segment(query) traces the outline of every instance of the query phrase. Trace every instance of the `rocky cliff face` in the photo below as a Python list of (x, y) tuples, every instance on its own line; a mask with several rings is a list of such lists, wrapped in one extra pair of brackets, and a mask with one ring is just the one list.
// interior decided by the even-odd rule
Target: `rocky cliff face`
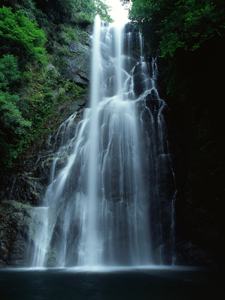
[[(9, 174), (2, 178), (0, 190), (0, 267), (13, 266), (11, 267), (28, 265), (27, 257), (28, 245), (32, 245), (32, 232), (35, 231), (35, 224), (33, 224), (31, 229), (33, 206), (40, 206), (48, 184), (51, 170), (52, 163), (57, 156), (59, 149), (62, 144), (62, 139), (64, 131), (64, 122), (71, 114), (78, 112), (71, 125), (71, 130), (75, 130), (76, 125), (82, 115), (83, 110), (86, 106), (89, 98), (88, 92), (75, 99), (69, 91), (62, 103), (54, 105), (58, 114), (57, 119), (53, 116), (47, 120), (46, 127), (51, 129), (49, 132), (39, 137), (38, 139), (23, 156), (23, 162)], [(88, 87), (89, 83), (89, 75), (91, 51), (91, 35), (90, 37), (91, 30), (84, 31), (76, 30), (77, 41), (72, 41), (68, 48), (71, 56), (63, 58), (68, 62), (68, 66), (66, 70), (66, 76), (77, 84), (83, 87)], [(67, 157), (60, 157), (57, 166), (58, 170), (63, 166)], [(50, 70), (54, 70), (57, 68), (51, 64), (46, 67)]]

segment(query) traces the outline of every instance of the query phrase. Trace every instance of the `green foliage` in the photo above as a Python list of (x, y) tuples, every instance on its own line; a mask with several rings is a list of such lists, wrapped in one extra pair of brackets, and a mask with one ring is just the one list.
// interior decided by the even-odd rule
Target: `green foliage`
[(0, 160), (1, 168), (12, 167), (18, 155), (24, 152), (36, 138), (46, 130), (45, 125), (46, 120), (55, 113), (53, 93), (52, 92), (56, 85), (56, 78), (58, 75), (55, 69), (48, 71), (41, 67), (35, 67), (31, 66), (27, 66), (27, 70), (23, 75), (24, 86), (21, 90), (22, 97), (5, 92), (0, 91), (0, 134), (1, 138), (0, 141), (1, 155)]
[(111, 21), (107, 11), (108, 7), (100, 0), (85, 0), (87, 1), (79, 0), (36, 0), (36, 7), (41, 10), (48, 15), (48, 16), (53, 22), (57, 24), (62, 23), (70, 23), (70, 22), (79, 24), (85, 26), (90, 25), (94, 18), (95, 14), (100, 14), (103, 20)]
[(79, 42), (76, 34), (74, 28), (70, 27), (72, 26), (68, 26), (61, 24), (57, 27), (61, 30), (62, 30), (62, 34), (60, 36), (60, 40), (58, 41), (62, 43), (60, 44), (65, 44), (69, 45), (70, 44), (72, 40), (78, 41)]
[(7, 90), (9, 90), (13, 88), (13, 86), (21, 80), (21, 73), (19, 69), (18, 62), (18, 58), (13, 56), (14, 55), (3, 55), (3, 57), (4, 58), (0, 59), (0, 89)]
[(24, 131), (19, 127), (30, 127), (31, 123), (23, 119), (21, 112), (18, 109), (16, 105), (20, 98), (16, 95), (12, 95), (7, 92), (4, 92), (0, 91), (0, 96), (1, 114), (1, 120), (5, 120), (5, 126), (9, 127), (14, 125), (18, 127), (16, 128), (15, 126), (15, 134), (20, 134)]
[(204, 1), (182, 1), (184, 0), (176, 2), (174, 11), (166, 18), (162, 22), (162, 29), (160, 29), (159, 34), (161, 35), (162, 39), (160, 43), (160, 47), (162, 51), (162, 56), (166, 56), (168, 52), (169, 56), (173, 56), (177, 48), (183, 48), (186, 50), (194, 50), (200, 47), (200, 44), (207, 40), (219, 32), (223, 28), (225, 28), (225, 19), (224, 17), (225, 9), (220, 8), (217, 4), (221, 1), (214, 1), (210, 2), (206, 0)]
[(0, 39), (1, 37), (0, 53), (12, 53), (19, 56), (23, 60), (27, 59), (27, 55), (31, 59), (35, 59), (45, 64), (46, 63), (45, 56), (46, 52), (45, 51), (44, 44), (46, 41), (46, 37), (43, 30), (39, 29), (37, 23), (31, 21), (26, 17), (22, 11), (18, 11), (15, 13), (12, 12), (12, 8), (8, 8), (3, 6), (0, 10)]
[(170, 0), (158, 0), (154, 1), (150, 0), (134, 0), (132, 8), (130, 12), (130, 17), (133, 22), (137, 22), (142, 29), (145, 36), (150, 35), (147, 39), (155, 51), (158, 46), (161, 51), (161, 56), (164, 57), (168, 54), (172, 57), (178, 48), (182, 48), (186, 50), (194, 50), (199, 48), (200, 44), (217, 34), (222, 35), (224, 34), (225, 22), (225, 14), (224, 1), (218, 0), (211, 1), (205, 0), (191, 0), (187, 1), (183, 0)]
[(94, 7), (95, 15), (98, 14), (102, 20), (103, 20), (110, 23), (111, 22), (113, 21), (109, 15), (108, 14), (109, 6), (105, 4), (105, 3), (100, 0), (95, 0), (94, 3), (95, 9)]
[[(49, 130), (46, 126), (46, 121), (58, 112), (54, 107), (67, 101), (73, 102), (87, 91), (64, 76), (68, 63), (65, 57), (73, 55), (67, 49), (72, 40), (80, 41), (76, 35), (74, 27), (85, 28), (92, 23), (96, 14), (106, 21), (111, 21), (107, 11), (108, 7), (100, 0), (3, 0), (0, 10), (0, 166), (0, 170), (12, 167), (16, 163), (16, 158), (28, 148), (45, 130)], [(44, 65), (50, 63), (54, 66), (48, 71)]]
[[(71, 96), (71, 100), (74, 100), (78, 98), (83, 94), (87, 93), (87, 88), (82, 88), (84, 87), (79, 86), (74, 82), (69, 79), (65, 79), (61, 82), (60, 87), (60, 88), (64, 90), (66, 92), (70, 91), (72, 93)], [(59, 92), (60, 94), (60, 91)]]
[(43, 125), (47, 118), (52, 114), (53, 106), (53, 89), (55, 88), (56, 84), (57, 71), (55, 70), (48, 71), (45, 69), (37, 67), (30, 70), (28, 69), (24, 74), (24, 79), (26, 82), (24, 93), (26, 93), (26, 97), (23, 99), (22, 103), (21, 108), (26, 119), (32, 122), (32, 128), (34, 134), (39, 129), (43, 130)]
[(109, 8), (102, 0), (85, 0), (87, 1), (79, 0), (19, 0), (3, 0), (3, 4), (8, 7), (9, 6), (13, 7), (15, 11), (19, 10), (24, 12), (25, 16), (34, 21), (38, 22), (41, 26), (45, 30), (48, 25), (47, 19), (49, 19), (56, 24), (63, 23), (73, 23), (78, 24), (84, 27), (90, 25), (93, 21), (95, 15), (98, 14), (100, 15), (101, 19), (107, 22), (113, 22), (108, 13)]
[(13, 159), (15, 159), (18, 155), (20, 153), (24, 150), (23, 144), (26, 139), (27, 133), (31, 126), (31, 122), (24, 119), (21, 113), (18, 108), (19, 97), (16, 95), (12, 95), (9, 93), (0, 91), (0, 144), (1, 152), (0, 165), (6, 165), (9, 167), (11, 167), (13, 163)]
[(22, 11), (12, 12), (12, 8), (3, 6), (0, 10), (0, 36), (1, 40), (0, 49), (0, 130), (1, 140), (0, 138), (1, 157), (0, 162), (2, 166), (11, 167), (15, 158), (28, 147), (32, 139), (33, 129), (32, 127), (33, 123), (25, 113), (24, 115), (23, 104), (18, 95), (19, 88), (24, 81), (24, 77), (21, 71), (25, 69), (25, 64), (29, 61), (37, 61), (46, 64), (46, 52), (44, 46), (46, 39), (44, 32), (38, 28), (38, 24), (28, 19)]

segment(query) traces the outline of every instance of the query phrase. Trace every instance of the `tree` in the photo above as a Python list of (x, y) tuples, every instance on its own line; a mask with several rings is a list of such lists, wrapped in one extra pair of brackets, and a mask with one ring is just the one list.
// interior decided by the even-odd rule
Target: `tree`
[(79, 0), (37, 0), (36, 3), (37, 8), (41, 9), (45, 13), (46, 13), (53, 22), (58, 23), (78, 22), (79, 23), (82, 19), (84, 23), (88, 19), (90, 24), (93, 21), (95, 14), (100, 14), (101, 18), (107, 21), (111, 21), (107, 11), (108, 6), (100, 0), (85, 0), (87, 1)]
[(19, 70), (18, 62), (18, 58), (13, 56), (14, 55), (6, 54), (8, 55), (3, 55), (3, 57), (4, 58), (0, 59), (0, 89), (7, 91), (12, 90), (17, 83), (18, 83), (22, 76), (20, 71)]
[(20, 98), (16, 95), (12, 95), (9, 93), (0, 91), (0, 151), (1, 155), (0, 156), (0, 169), (5, 166), (11, 167), (14, 159), (18, 156), (18, 154), (22, 152), (24, 144), (24, 140), (27, 135), (27, 131), (31, 126), (31, 122), (24, 119), (21, 113), (18, 108), (17, 104)]
[(183, 0), (170, 0), (158, 0), (154, 1), (150, 0), (134, 0), (130, 15), (131, 20), (140, 26), (146, 39), (150, 43), (154, 50), (159, 47), (161, 51), (161, 56), (164, 57), (168, 54), (173, 56), (177, 48), (182, 48), (186, 50), (194, 50), (199, 48), (200, 44), (215, 35), (219, 35), (221, 36), (225, 34), (225, 14), (224, 1), (218, 0), (211, 1), (207, 0), (191, 0), (187, 1)]
[(27, 60), (27, 56), (31, 59), (35, 59), (42, 63), (46, 64), (45, 56), (46, 52), (45, 51), (44, 45), (46, 41), (46, 37), (44, 31), (38, 28), (38, 24), (29, 20), (22, 11), (18, 11), (15, 13), (12, 12), (12, 8), (3, 6), (0, 10), (0, 37), (1, 41), (0, 46), (0, 55), (8, 53), (14, 54), (20, 57), (23, 61)]

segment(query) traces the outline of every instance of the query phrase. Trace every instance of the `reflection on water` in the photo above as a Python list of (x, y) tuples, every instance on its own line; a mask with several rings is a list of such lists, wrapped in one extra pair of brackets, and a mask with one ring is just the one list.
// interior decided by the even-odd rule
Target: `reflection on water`
[(73, 269), (61, 269), (53, 270), (49, 269), (35, 270), (25, 269), (21, 270), (4, 270), (0, 271), (0, 300), (40, 300), (44, 299), (53, 300), (73, 299), (80, 300), (131, 300), (136, 299), (145, 300), (149, 299), (154, 300), (203, 300), (225, 299), (225, 294), (223, 286), (224, 280), (222, 277), (222, 271), (205, 269), (181, 268), (158, 268), (134, 270), (124, 268), (119, 270), (114, 269), (114, 273), (106, 270), (93, 271), (80, 271)]

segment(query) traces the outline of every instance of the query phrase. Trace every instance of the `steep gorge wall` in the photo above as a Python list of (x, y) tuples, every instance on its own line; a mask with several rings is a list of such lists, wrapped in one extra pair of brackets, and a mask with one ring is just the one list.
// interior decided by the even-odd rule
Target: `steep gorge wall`
[[(22, 266), (27, 265), (27, 254), (28, 246), (32, 237), (28, 235), (31, 233), (30, 226), (33, 221), (31, 218), (32, 214), (32, 207), (41, 205), (44, 194), (49, 181), (52, 163), (57, 156), (61, 143), (61, 138), (63, 134), (63, 124), (68, 117), (75, 112), (77, 113), (70, 130), (75, 130), (76, 125), (82, 115), (84, 107), (86, 107), (89, 97), (88, 91), (89, 81), (91, 50), (91, 29), (85, 30), (74, 30), (78, 40), (73, 40), (68, 47), (71, 56), (64, 56), (65, 61), (69, 61), (65, 73), (59, 76), (65, 76), (70, 80), (83, 88), (87, 87), (87, 92), (82, 94), (77, 98), (69, 91), (65, 93), (63, 101), (57, 102), (57, 98), (60, 87), (54, 91), (56, 96), (55, 105), (56, 114), (48, 119), (45, 126), (49, 128), (49, 132), (42, 134), (31, 146), (21, 159), (21, 163), (2, 178), (0, 190), (0, 267), (11, 266)], [(66, 161), (66, 156), (59, 161), (56, 168), (60, 169)], [(46, 68), (55, 72), (59, 72), (56, 66), (49, 64)], [(54, 46), (57, 47), (56, 41)], [(62, 130), (58, 132), (60, 127)]]
[[(223, 57), (224, 41), (219, 36), (203, 44), (201, 49), (189, 53), (183, 51), (177, 52), (175, 69), (169, 70), (168, 62), (164, 59), (158, 58), (159, 73), (158, 86), (160, 95), (167, 103), (169, 107), (169, 118), (167, 123), (170, 133), (172, 157), (177, 185), (176, 208), (176, 238), (177, 258), (179, 264), (211, 266), (219, 266), (224, 263), (223, 252), (223, 244), (222, 240), (224, 232), (222, 209), (224, 196), (223, 186), (224, 154), (224, 136), (222, 128), (223, 112), (213, 102), (223, 98), (222, 78), (217, 75), (223, 67), (225, 62)], [(169, 72), (173, 72), (176, 85), (173, 96), (168, 95)]]

